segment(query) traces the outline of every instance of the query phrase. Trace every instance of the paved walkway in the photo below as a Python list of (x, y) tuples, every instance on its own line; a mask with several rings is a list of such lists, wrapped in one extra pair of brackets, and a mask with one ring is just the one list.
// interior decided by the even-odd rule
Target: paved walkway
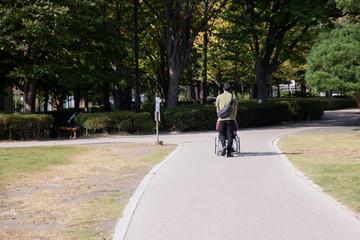
[[(231, 158), (218, 157), (214, 153), (214, 139), (217, 132), (174, 134), (161, 135), (160, 139), (167, 143), (177, 143), (181, 146), (158, 168), (146, 178), (136, 193), (137, 197), (130, 202), (134, 211), (130, 210), (127, 215), (128, 221), (123, 219), (118, 223), (114, 239), (139, 240), (203, 240), (221, 239), (260, 240), (345, 240), (360, 239), (360, 221), (349, 211), (298, 175), (284, 157), (274, 146), (276, 139), (286, 134), (324, 132), (354, 132), (358, 128), (359, 110), (326, 111), (325, 120), (281, 126), (240, 130), (242, 156)], [(135, 136), (92, 139), (85, 139), (39, 142), (13, 143), (0, 143), (0, 147), (78, 144), (119, 142), (154, 142), (155, 136)]]
[[(242, 155), (238, 157), (228, 158), (215, 156), (213, 149), (215, 133), (183, 134), (176, 136), (162, 136), (165, 143), (175, 139), (183, 145), (158, 171), (152, 178), (136, 207), (125, 236), (125, 240), (185, 240), (213, 239), (270, 240), (276, 239), (287, 240), (329, 240), (333, 239), (350, 240), (360, 239), (360, 222), (354, 215), (299, 176), (275, 149), (273, 143), (279, 136), (301, 132), (351, 132), (358, 128), (355, 124), (360, 115), (353, 115), (354, 111), (345, 111), (327, 112), (325, 120), (315, 122), (276, 127), (249, 129), (240, 131)], [(113, 239), (122, 239), (121, 235), (115, 235)]]

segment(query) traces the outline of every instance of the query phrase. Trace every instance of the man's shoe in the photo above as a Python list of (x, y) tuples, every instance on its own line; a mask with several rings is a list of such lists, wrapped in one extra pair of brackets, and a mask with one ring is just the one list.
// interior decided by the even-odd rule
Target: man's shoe
[(221, 156), (225, 156), (226, 152), (226, 147), (223, 147), (221, 151)]
[(227, 157), (232, 157), (234, 156), (230, 153), (231, 154), (227, 154)]

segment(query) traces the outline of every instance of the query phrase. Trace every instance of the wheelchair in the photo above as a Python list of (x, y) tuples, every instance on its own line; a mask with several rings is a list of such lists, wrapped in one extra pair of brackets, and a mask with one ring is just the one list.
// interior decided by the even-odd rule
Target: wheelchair
[[(238, 136), (236, 131), (234, 131), (234, 137), (233, 141), (232, 152), (238, 155), (240, 154), (240, 140), (239, 136)], [(220, 154), (222, 149), (222, 145), (220, 140), (219, 135), (216, 137), (215, 138), (215, 153), (218, 157)], [(228, 141), (226, 138), (226, 147), (227, 145)]]

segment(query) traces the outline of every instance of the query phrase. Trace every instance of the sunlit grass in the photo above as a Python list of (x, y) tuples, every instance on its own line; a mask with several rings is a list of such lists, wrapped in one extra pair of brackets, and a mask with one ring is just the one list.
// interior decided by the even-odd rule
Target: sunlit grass
[[(17, 213), (16, 221), (23, 223), (36, 225), (33, 229), (29, 228), (25, 232), (20, 231), (21, 224), (8, 225), (5, 232), (3, 226), (0, 226), (0, 239), (9, 239), (8, 236), (13, 236), (17, 239), (60, 239), (64, 240), (71, 239), (111, 239), (117, 221), (121, 216), (126, 204), (138, 185), (151, 168), (161, 161), (177, 146), (173, 145), (163, 146), (154, 145), (118, 143), (120, 144), (99, 144), (89, 145), (19, 148), (0, 148), (0, 183), (3, 203), (0, 207), (0, 221), (13, 221), (12, 211)], [(44, 225), (59, 224), (55, 229), (39, 231), (38, 222)]]
[(285, 153), (287, 157), (294, 165), (298, 169), (317, 184), (323, 188), (325, 192), (329, 194), (358, 213), (360, 213), (360, 134), (309, 134), (307, 135), (301, 135), (289, 136), (282, 138), (279, 142), (279, 148)]
[(67, 146), (51, 146), (49, 147), (35, 147), (13, 148), (0, 148), (0, 186), (4, 185), (13, 179), (15, 179), (24, 175), (30, 173), (43, 170), (47, 167), (52, 165), (67, 164), (71, 162), (71, 158), (77, 154), (78, 154), (87, 150), (83, 147)]

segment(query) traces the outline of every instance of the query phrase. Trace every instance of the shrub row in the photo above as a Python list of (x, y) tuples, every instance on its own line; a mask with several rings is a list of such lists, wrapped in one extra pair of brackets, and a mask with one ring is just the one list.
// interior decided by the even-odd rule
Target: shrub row
[(288, 121), (293, 121), (312, 120), (316, 120), (321, 118), (324, 112), (324, 102), (319, 99), (308, 99), (304, 98), (302, 99), (283, 99), (285, 100), (280, 99), (270, 100), (270, 102), (277, 103), (279, 103), (287, 105), (288, 111)]
[(14, 114), (0, 114), (0, 139), (18, 140), (22, 139), (26, 140), (31, 139), (42, 137), (48, 137), (49, 135), (50, 129), (55, 119), (51, 115), (37, 114), (22, 114), (16, 113)]
[(88, 130), (93, 133), (104, 132), (124, 131), (127, 132), (148, 132), (152, 131), (155, 125), (151, 118), (150, 113), (144, 112), (139, 113), (135, 113), (130, 111), (119, 111), (115, 112), (83, 113), (78, 114), (75, 118), (76, 124), (80, 127)]
[(322, 101), (324, 105), (324, 109), (327, 110), (332, 110), (350, 108), (356, 108), (358, 107), (356, 101), (352, 98), (320, 98), (320, 101)]
[[(239, 127), (247, 127), (264, 126), (278, 124), (286, 122), (308, 120), (313, 120), (320, 119), (324, 111), (323, 103), (321, 101), (314, 99), (308, 99), (304, 100), (284, 100), (275, 102), (271, 101), (265, 104), (258, 104), (253, 101), (243, 101), (238, 104), (237, 120)], [(176, 108), (161, 107), (161, 118), (160, 126), (162, 130), (169, 131), (191, 131), (214, 130), (217, 118), (215, 106), (213, 104), (203, 105), (194, 104), (196, 105), (181, 105)]]
[[(249, 127), (270, 125), (293, 121), (314, 120), (321, 118), (323, 114), (324, 110), (330, 110), (353, 107), (356, 107), (356, 102), (352, 99), (338, 99), (317, 98), (313, 99), (270, 99), (267, 104), (260, 105), (253, 101), (241, 101), (238, 105), (238, 109), (237, 120), (240, 127)], [(87, 129), (91, 132), (112, 132), (116, 131), (137, 132), (150, 132), (154, 130), (154, 104), (143, 104), (141, 113), (136, 113), (129, 111), (112, 112), (108, 113), (101, 112), (97, 113), (81, 113), (76, 116), (76, 122), (78, 126)], [(74, 109), (68, 109), (46, 115), (42, 114), (0, 114), (0, 139), (30, 139), (49, 136), (50, 128), (60, 126), (66, 126), (66, 122), (75, 111)], [(176, 108), (161, 107), (161, 114), (160, 129), (166, 131), (191, 131), (214, 130), (217, 118), (214, 104), (201, 105), (199, 104), (183, 104)]]

